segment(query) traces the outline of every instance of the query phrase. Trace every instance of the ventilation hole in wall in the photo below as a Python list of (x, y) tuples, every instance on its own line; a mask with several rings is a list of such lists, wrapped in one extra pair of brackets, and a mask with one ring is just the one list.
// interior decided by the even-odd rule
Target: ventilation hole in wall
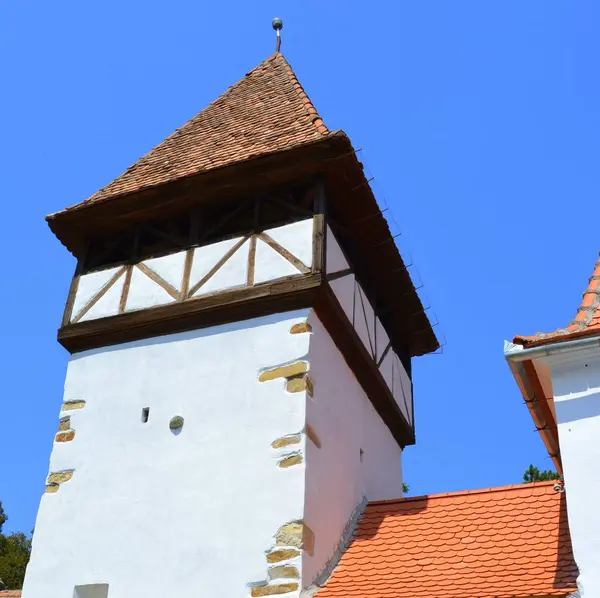
[(173, 434), (177, 435), (181, 432), (184, 422), (184, 418), (180, 416), (175, 416), (170, 420), (169, 427)]
[(149, 414), (150, 408), (148, 407), (142, 409), (142, 413), (141, 418), (142, 423), (147, 423), (149, 418)]
[(359, 454), (360, 462), (363, 462), (364, 452), (364, 451), (361, 447)]

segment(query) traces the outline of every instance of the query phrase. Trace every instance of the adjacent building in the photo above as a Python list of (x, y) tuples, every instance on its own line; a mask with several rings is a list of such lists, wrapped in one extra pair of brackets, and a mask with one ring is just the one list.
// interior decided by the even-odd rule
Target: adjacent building
[(600, 497), (600, 313), (600, 262), (597, 262), (575, 318), (568, 326), (549, 333), (541, 333), (531, 336), (517, 336), (512, 343), (506, 343), (505, 355), (527, 403), (533, 418), (558, 471), (563, 474), (566, 490), (570, 530), (575, 558), (580, 571), (579, 584), (582, 596), (600, 596), (600, 518), (596, 511), (596, 502)]

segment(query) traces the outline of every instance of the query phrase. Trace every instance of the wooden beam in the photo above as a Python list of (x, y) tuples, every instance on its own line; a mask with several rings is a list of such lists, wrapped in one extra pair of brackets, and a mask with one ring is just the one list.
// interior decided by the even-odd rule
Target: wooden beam
[(58, 340), (69, 352), (74, 353), (89, 349), (224, 324), (297, 309), (310, 307), (313, 303), (322, 279), (320, 274), (311, 274), (269, 283), (261, 283), (253, 287), (220, 292), (166, 305), (68, 325), (61, 327), (58, 332)]
[(267, 234), (265, 233), (259, 233), (258, 237), (293, 265), (296, 269), (302, 273), (307, 273), (311, 271), (307, 266), (286, 249), (283, 247)]
[(313, 272), (326, 272), (326, 232), (325, 214), (326, 206), (325, 188), (322, 180), (318, 180), (314, 186), (314, 202), (313, 207), (314, 211), (313, 222), (313, 257), (312, 268)]
[(374, 407), (388, 427), (395, 439), (402, 448), (415, 443), (414, 429), (404, 416), (401, 411), (376, 364), (348, 319), (329, 285), (325, 282), (319, 291), (315, 304), (316, 313), (327, 330), (359, 383), (369, 398)]

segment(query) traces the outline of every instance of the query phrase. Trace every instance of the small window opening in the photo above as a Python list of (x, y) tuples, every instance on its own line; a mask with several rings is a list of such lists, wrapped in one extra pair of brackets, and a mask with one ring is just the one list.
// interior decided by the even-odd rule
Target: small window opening
[(74, 598), (107, 598), (108, 594), (109, 584), (91, 584), (89, 585), (83, 585), (75, 586), (74, 593)]
[(364, 451), (361, 447), (359, 455), (360, 461), (361, 462), (363, 462)]
[(149, 414), (150, 408), (148, 407), (142, 409), (142, 414), (141, 419), (142, 423), (147, 423), (149, 418)]

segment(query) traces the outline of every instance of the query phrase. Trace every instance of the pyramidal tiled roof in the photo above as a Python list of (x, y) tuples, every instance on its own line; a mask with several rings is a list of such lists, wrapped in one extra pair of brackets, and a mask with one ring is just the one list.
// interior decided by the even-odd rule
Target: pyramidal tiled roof
[(540, 333), (530, 336), (516, 336), (513, 342), (528, 346), (554, 343), (567, 341), (586, 336), (600, 336), (600, 258), (595, 263), (593, 272), (585, 291), (576, 316), (569, 325), (549, 333)]
[(369, 504), (360, 522), (352, 542), (325, 586), (316, 594), (316, 598), (496, 598), (542, 596), (563, 596), (576, 590), (577, 569), (574, 561), (568, 527), (564, 494), (555, 492), (552, 482), (539, 483), (402, 499)]
[(134, 192), (253, 158), (290, 149), (326, 138), (330, 133), (303, 89), (289, 64), (281, 53), (275, 53), (255, 68), (212, 103), (143, 157), (112, 182), (76, 207), (104, 201), (113, 197)]

